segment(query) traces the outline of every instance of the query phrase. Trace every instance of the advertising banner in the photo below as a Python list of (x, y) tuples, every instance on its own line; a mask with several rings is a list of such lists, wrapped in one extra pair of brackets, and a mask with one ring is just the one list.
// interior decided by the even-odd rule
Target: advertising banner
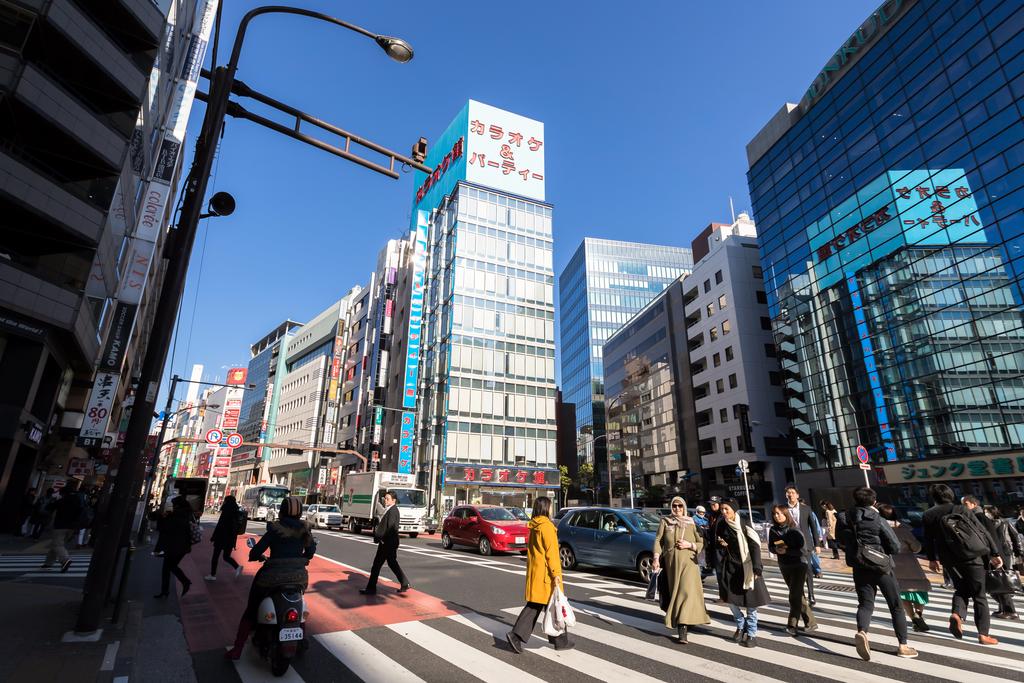
[(403, 399), (403, 408), (415, 408), (417, 399), (417, 391), (419, 371), (419, 356), (421, 341), (424, 295), (427, 241), (428, 213), (420, 209), (417, 213), (417, 224), (412, 236), (414, 241), (413, 264), (410, 301), (407, 350)]
[(465, 153), (467, 157), (466, 180), (473, 183), (541, 201), (545, 201), (545, 184), (544, 123), (476, 101), (470, 100), (468, 104), (469, 127), (467, 136)]
[(561, 486), (558, 469), (549, 468), (509, 467), (478, 465), (469, 465), (446, 463), (445, 468), (445, 484), (475, 484), (489, 486), (504, 486), (538, 488), (553, 488)]
[(246, 367), (237, 367), (233, 368), (230, 368), (227, 373), (227, 378), (225, 383), (230, 386), (244, 386), (246, 383), (248, 371)]
[(110, 414), (119, 381), (119, 375), (107, 372), (98, 372), (95, 378), (92, 392), (85, 410), (84, 421), (79, 433), (78, 441), (79, 445), (88, 447), (102, 444), (110, 418)]
[(397, 472), (408, 474), (412, 472), (411, 467), (414, 447), (415, 421), (415, 414), (411, 412), (406, 411), (402, 413), (401, 423), (400, 448), (398, 468)]
[(919, 460), (888, 464), (880, 467), (889, 485), (922, 483), (953, 480), (967, 480), (1009, 477), (1024, 477), (1024, 452), (1019, 451), (1015, 453), (983, 455), (967, 455), (950, 458), (930, 458), (925, 461)]
[(138, 306), (120, 300), (116, 305), (108, 334), (100, 358), (99, 369), (106, 372), (119, 373), (130, 340), (131, 332)]

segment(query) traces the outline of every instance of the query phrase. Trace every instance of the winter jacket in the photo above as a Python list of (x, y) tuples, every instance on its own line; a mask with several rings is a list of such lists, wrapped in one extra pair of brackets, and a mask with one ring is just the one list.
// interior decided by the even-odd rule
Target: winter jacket
[(298, 558), (311, 559), (315, 554), (316, 546), (308, 524), (302, 520), (289, 517), (284, 517), (268, 525), (268, 530), (250, 551), (249, 556), (249, 561), (256, 561), (265, 552), (269, 550), (271, 559), (287, 559)]
[[(768, 551), (775, 555), (780, 566), (784, 565), (791, 566), (802, 564), (807, 564), (807, 558), (803, 551), (805, 541), (803, 536), (798, 529), (788, 526), (781, 526), (773, 524), (769, 530), (768, 541)], [(777, 552), (779, 541), (786, 546), (786, 552), (781, 554)]]
[[(744, 574), (737, 535), (730, 525), (722, 518), (717, 526), (717, 540), (722, 551), (721, 560), (720, 598), (732, 604), (746, 608), (756, 608), (769, 603), (771, 599), (762, 576), (763, 568), (760, 545), (754, 543), (747, 533), (747, 544), (755, 580), (751, 589), (744, 591)], [(741, 518), (741, 528), (745, 531), (752, 528), (746, 520)]]
[(556, 527), (546, 515), (531, 518), (529, 524), (530, 532), (528, 544), (525, 597), (527, 602), (545, 604), (549, 601), (555, 585), (561, 581), (561, 567)]
[(83, 499), (83, 495), (77, 491), (64, 493), (57, 502), (54, 509), (55, 511), (53, 528), (58, 529), (76, 529), (80, 528), (80, 520), (84, 504)]
[[(956, 506), (953, 502), (934, 506), (925, 512), (922, 517), (922, 521), (924, 532), (924, 550), (928, 559), (932, 561), (938, 561), (945, 565), (951, 566), (960, 565), (968, 566), (977, 565), (988, 565), (987, 556), (982, 556), (967, 560), (962, 560), (952, 553), (946, 542), (942, 526), (942, 521), (944, 517), (952, 512)], [(998, 555), (998, 550), (985, 525), (982, 522), (979, 526), (986, 531), (985, 535), (990, 546), (990, 555)]]
[(234, 549), (236, 545), (239, 515), (239, 508), (237, 504), (225, 503), (221, 510), (219, 518), (215, 528), (211, 536), (211, 541), (216, 548), (223, 548)]
[(893, 530), (886, 520), (882, 519), (877, 509), (873, 507), (853, 507), (844, 514), (837, 517), (837, 536), (844, 545), (847, 565), (853, 568), (870, 569), (861, 565), (857, 558), (857, 552), (860, 546), (881, 547), (884, 552), (890, 555), (897, 555), (900, 551), (900, 544)]
[(194, 520), (191, 510), (187, 508), (176, 508), (158, 521), (158, 530), (160, 535), (159, 544), (165, 555), (175, 556), (187, 554), (191, 549), (191, 524)]

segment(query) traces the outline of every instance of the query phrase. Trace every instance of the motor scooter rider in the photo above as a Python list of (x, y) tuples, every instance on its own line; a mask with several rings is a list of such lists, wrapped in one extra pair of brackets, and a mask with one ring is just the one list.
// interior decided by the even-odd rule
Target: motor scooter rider
[(259, 605), (274, 587), (282, 585), (297, 585), (305, 589), (308, 583), (306, 565), (316, 552), (316, 543), (311, 533), (309, 524), (300, 518), (302, 504), (299, 498), (290, 495), (282, 501), (277, 521), (268, 524), (267, 531), (249, 552), (249, 561), (259, 561), (267, 549), (271, 553), (253, 579), (246, 607), (240, 620), (233, 648), (227, 651), (225, 657), (236, 660), (240, 657), (246, 641), (255, 625)]

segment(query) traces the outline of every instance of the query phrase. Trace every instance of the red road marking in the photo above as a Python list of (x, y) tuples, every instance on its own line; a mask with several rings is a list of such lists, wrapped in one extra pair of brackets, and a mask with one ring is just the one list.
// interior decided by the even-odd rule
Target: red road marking
[[(403, 594), (397, 593), (397, 585), (381, 578), (376, 596), (363, 596), (357, 592), (366, 585), (366, 574), (316, 556), (309, 565), (309, 586), (305, 596), (310, 615), (306, 630), (313, 634), (373, 627), (408, 621), (430, 619), (457, 614), (444, 601), (413, 589)], [(193, 583), (190, 592), (180, 601), (182, 622), (190, 651), (197, 652), (222, 648), (233, 641), (240, 615), (245, 606), (252, 578), (260, 564), (245, 562), (248, 550), (245, 546), (246, 536), (240, 536), (232, 557), (243, 564), (243, 575), (236, 580), (231, 568), (221, 561), (216, 582), (205, 582), (202, 578), (208, 571), (213, 546), (204, 538), (180, 564)]]

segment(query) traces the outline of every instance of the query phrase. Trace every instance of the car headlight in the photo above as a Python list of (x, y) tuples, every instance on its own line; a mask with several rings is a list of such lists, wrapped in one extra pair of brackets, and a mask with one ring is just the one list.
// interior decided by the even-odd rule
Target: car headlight
[(493, 533), (497, 535), (504, 535), (506, 534), (505, 530), (499, 527), (493, 526), (491, 528)]

